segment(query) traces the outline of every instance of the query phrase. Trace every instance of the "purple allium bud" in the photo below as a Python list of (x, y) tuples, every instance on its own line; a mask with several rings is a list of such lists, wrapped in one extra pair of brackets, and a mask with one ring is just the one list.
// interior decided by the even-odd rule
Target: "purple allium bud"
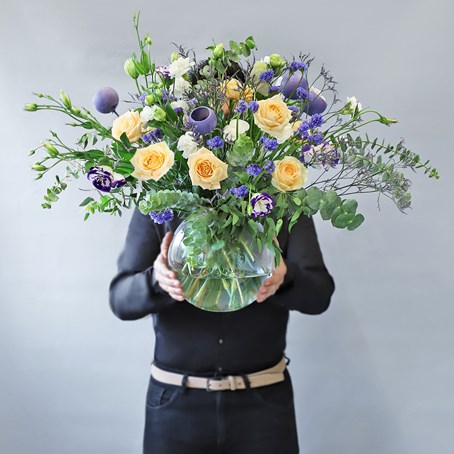
[(206, 141), (207, 146), (212, 150), (222, 148), (224, 145), (224, 141), (221, 137), (217, 136), (213, 137), (213, 138)]
[(275, 203), (274, 199), (266, 192), (257, 193), (252, 196), (250, 203), (252, 208), (251, 217), (255, 218), (259, 216), (266, 216), (271, 212), (274, 207)]

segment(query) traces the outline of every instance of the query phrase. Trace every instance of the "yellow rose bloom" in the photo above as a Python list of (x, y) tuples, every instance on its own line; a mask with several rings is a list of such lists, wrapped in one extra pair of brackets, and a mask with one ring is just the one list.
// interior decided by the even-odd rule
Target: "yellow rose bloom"
[(167, 173), (174, 163), (174, 154), (165, 142), (162, 141), (157, 143), (152, 144), (147, 147), (137, 149), (134, 155), (130, 160), (134, 167), (134, 170), (131, 175), (140, 180), (148, 180), (152, 179), (156, 181), (158, 180)]
[(256, 124), (262, 131), (267, 133), (276, 138), (278, 143), (281, 143), (290, 138), (293, 133), (291, 123), (290, 125), (291, 111), (283, 100), (281, 94), (277, 94), (272, 97), (264, 100), (258, 101), (259, 108), (254, 114), (254, 120)]
[(302, 188), (307, 180), (308, 175), (308, 171), (304, 164), (294, 157), (287, 156), (280, 160), (274, 161), (275, 169), (272, 173), (272, 185), (281, 191), (290, 191)]
[(232, 78), (222, 84), (222, 90), (225, 94), (228, 99), (235, 100), (243, 99), (248, 102), (253, 100), (254, 95), (253, 91), (250, 87), (246, 87), (242, 88), (242, 83), (236, 79)]
[(189, 155), (188, 158), (189, 174), (193, 185), (200, 186), (204, 189), (220, 189), (220, 181), (224, 180), (228, 176), (227, 171), (228, 165), (216, 157), (213, 152), (204, 147), (202, 147), (196, 152)]
[(123, 132), (125, 133), (131, 143), (138, 141), (142, 134), (142, 121), (140, 115), (137, 111), (128, 111), (115, 119), (112, 124), (112, 135), (115, 139), (119, 140)]

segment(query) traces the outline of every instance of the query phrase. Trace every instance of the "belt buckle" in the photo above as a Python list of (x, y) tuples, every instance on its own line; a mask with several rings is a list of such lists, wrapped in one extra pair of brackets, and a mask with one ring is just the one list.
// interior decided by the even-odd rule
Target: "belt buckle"
[(214, 379), (212, 377), (208, 377), (207, 379), (206, 390), (208, 392), (214, 392), (215, 390), (210, 388), (210, 381)]

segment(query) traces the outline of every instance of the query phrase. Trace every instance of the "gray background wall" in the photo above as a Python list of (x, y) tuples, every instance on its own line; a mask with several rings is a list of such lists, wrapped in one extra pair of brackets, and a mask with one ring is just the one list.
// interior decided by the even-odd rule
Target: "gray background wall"
[(133, 86), (122, 71), (123, 62), (136, 47), (132, 23), (132, 11), (142, 10), (142, 32), (148, 31), (155, 42), (152, 50), (158, 62), (166, 63), (174, 41), (193, 48), (202, 56), (212, 37), (219, 42), (254, 35), (259, 46), (258, 57), (277, 51), (288, 58), (300, 50), (312, 52), (318, 65), (324, 62), (338, 81), (341, 99), (354, 95), (364, 104), (401, 120), (396, 126), (375, 128), (370, 132), (396, 141), (403, 135), (408, 146), (432, 161), (443, 177), (436, 182), (422, 176), (413, 176), (413, 210), (405, 217), (386, 199), (378, 212), (375, 196), (358, 199), (367, 222), (356, 232), (339, 231), (316, 217), (316, 225), (327, 266), (335, 278), (337, 288), (329, 310), (317, 318), (292, 312), (287, 349), (295, 389), (301, 453), (374, 454), (449, 454), (454, 444), (454, 395), (452, 274), (453, 224), (451, 167), (454, 163), (452, 141), (453, 106), (452, 73), (454, 69), (451, 20), (454, 10), (451, 1), (289, 1), (277, 4), (251, 1), (207, 2), (150, 2), (25, 0), (18, 2), (2, 0), (0, 91), (2, 179), (1, 215), (0, 398), (0, 453), (97, 453), (141, 453), (145, 394), (154, 340), (151, 318), (126, 323), (115, 318), (108, 306), (107, 291), (126, 232), (130, 212), (122, 219), (99, 216), (84, 223), (78, 205), (89, 188), (85, 181), (75, 182), (50, 211), (39, 207), (46, 188), (53, 181), (34, 181), (28, 151), (55, 130), (70, 142), (73, 135), (60, 116), (46, 113), (28, 114), (21, 111), (22, 105), (33, 101), (32, 90), (56, 95), (64, 87), (76, 104), (88, 106), (97, 87), (113, 85), (125, 100)]

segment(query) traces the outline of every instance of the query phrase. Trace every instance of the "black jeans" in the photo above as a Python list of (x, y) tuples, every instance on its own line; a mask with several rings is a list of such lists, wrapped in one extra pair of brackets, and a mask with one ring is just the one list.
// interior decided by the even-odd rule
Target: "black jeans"
[(236, 390), (212, 391), (162, 383), (150, 376), (146, 400), (146, 408), (143, 447), (143, 454), (299, 454), (293, 390), (290, 375), (287, 368), (284, 372), (285, 380), (274, 384), (261, 387)]

